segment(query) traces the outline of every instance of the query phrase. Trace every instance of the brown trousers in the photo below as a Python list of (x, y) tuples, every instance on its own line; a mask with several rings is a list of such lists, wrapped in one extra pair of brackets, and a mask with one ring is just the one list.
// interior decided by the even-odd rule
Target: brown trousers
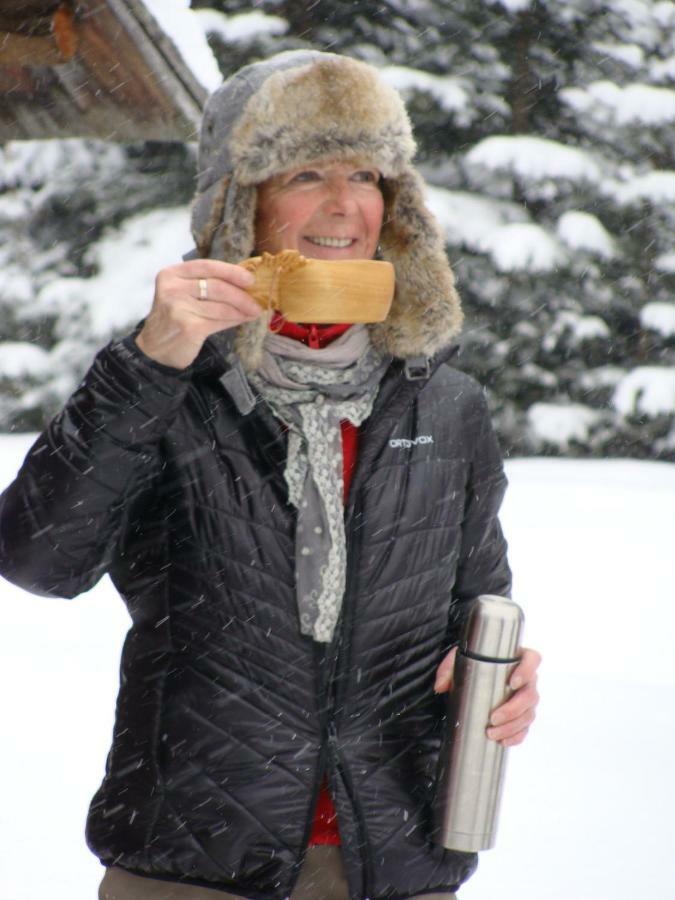
[[(136, 876), (118, 867), (112, 867), (107, 870), (99, 888), (98, 900), (242, 900), (237, 896), (217, 890)], [(298, 880), (292, 894), (291, 900), (349, 900), (349, 893), (342, 859), (338, 846), (320, 845), (309, 848)], [(452, 893), (424, 894), (421, 900), (456, 900), (456, 895)]]

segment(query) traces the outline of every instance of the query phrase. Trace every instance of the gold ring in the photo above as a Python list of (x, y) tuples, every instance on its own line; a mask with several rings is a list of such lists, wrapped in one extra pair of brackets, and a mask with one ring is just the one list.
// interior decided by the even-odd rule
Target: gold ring
[(203, 278), (198, 279), (199, 293), (199, 300), (204, 301), (208, 300), (208, 292), (207, 279)]

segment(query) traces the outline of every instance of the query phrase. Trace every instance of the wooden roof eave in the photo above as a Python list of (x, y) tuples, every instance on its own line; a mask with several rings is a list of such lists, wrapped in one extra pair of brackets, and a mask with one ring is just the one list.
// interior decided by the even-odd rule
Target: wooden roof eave
[(0, 140), (75, 137), (90, 137), (125, 142), (148, 140), (188, 141), (196, 139), (206, 93), (173, 43), (139, 0), (83, 0), (64, 2), (49, 0), (7, 0), (0, 15)]

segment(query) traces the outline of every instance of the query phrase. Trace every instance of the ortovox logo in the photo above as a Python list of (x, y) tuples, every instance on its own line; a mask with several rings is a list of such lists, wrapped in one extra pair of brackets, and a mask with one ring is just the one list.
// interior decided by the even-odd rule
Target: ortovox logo
[(430, 435), (421, 435), (413, 439), (406, 439), (402, 438), (398, 439), (389, 439), (389, 446), (394, 449), (401, 448), (410, 448), (417, 445), (432, 444), (434, 438)]

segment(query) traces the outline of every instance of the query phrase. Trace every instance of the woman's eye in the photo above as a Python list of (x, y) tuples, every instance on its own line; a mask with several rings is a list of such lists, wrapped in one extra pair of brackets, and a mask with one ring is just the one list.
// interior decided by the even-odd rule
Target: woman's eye
[(372, 170), (362, 170), (354, 173), (352, 179), (362, 183), (378, 184), (379, 180), (379, 173)]
[(320, 174), (313, 170), (305, 170), (294, 175), (291, 179), (291, 184), (302, 184), (311, 183), (320, 180)]

